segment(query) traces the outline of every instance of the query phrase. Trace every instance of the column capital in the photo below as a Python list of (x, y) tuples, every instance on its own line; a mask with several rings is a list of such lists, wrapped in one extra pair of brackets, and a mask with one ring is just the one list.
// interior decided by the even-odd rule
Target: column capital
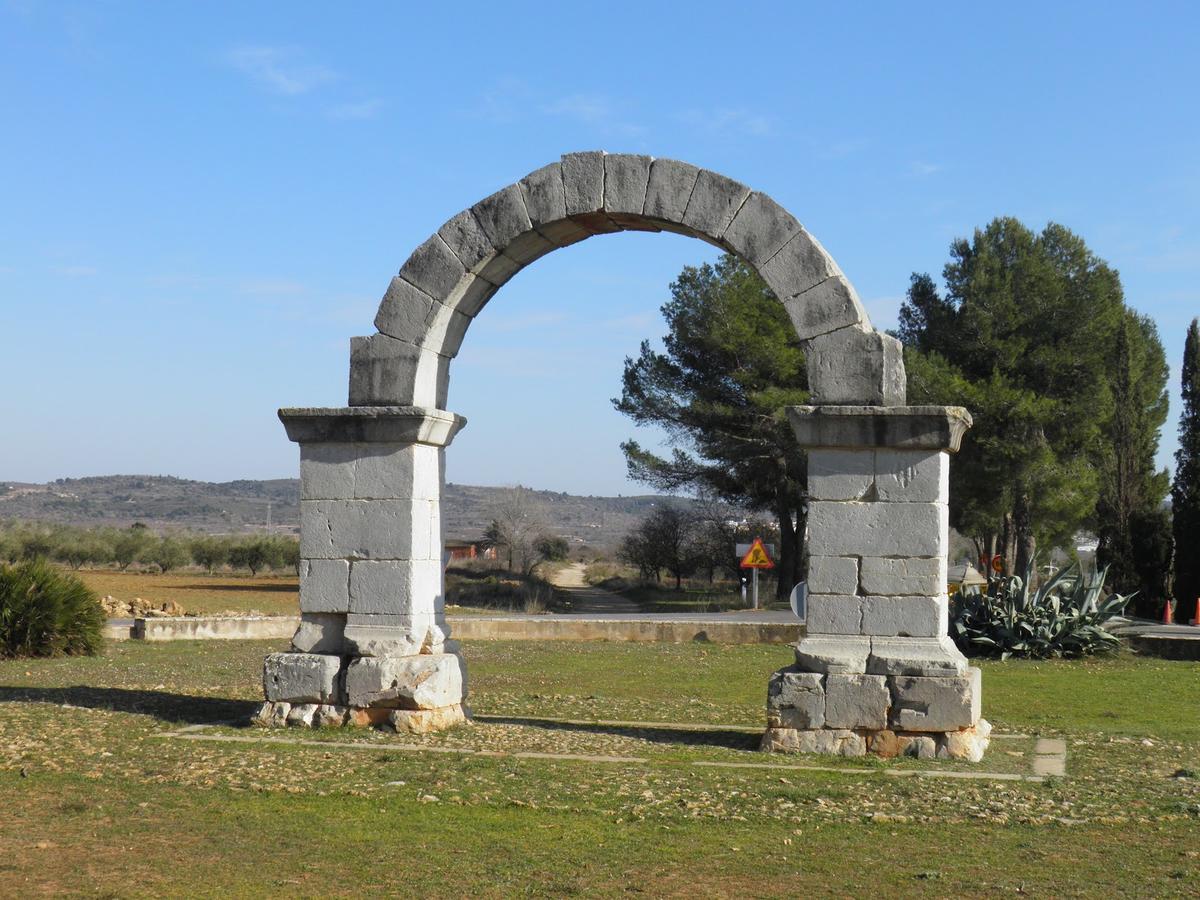
[(788, 406), (787, 414), (800, 446), (806, 449), (866, 450), (884, 448), (903, 450), (943, 450), (957, 453), (963, 435), (972, 424), (972, 418), (965, 408), (953, 406), (821, 406)]
[(337, 408), (284, 408), (277, 411), (291, 442), (316, 443), (320, 442), (424, 444), (446, 448), (466, 422), (465, 417), (440, 409), (409, 406), (357, 406)]

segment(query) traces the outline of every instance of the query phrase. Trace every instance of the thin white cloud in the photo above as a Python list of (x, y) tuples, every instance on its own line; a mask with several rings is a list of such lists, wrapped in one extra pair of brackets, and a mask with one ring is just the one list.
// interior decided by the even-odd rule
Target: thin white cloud
[(333, 119), (344, 120), (363, 120), (374, 118), (384, 107), (383, 99), (372, 98), (361, 101), (341, 104), (331, 107), (328, 111), (328, 116)]
[(768, 116), (743, 108), (718, 107), (709, 109), (689, 109), (679, 114), (677, 118), (684, 124), (710, 133), (742, 136), (763, 137), (772, 135), (775, 130), (774, 120)]
[(641, 136), (647, 132), (646, 128), (623, 118), (618, 103), (606, 95), (591, 93), (575, 93), (541, 104), (540, 111), (547, 116), (568, 119), (593, 128), (604, 133), (630, 137)]
[(58, 274), (69, 277), (90, 277), (96, 275), (98, 271), (97, 267), (86, 265), (68, 265), (64, 266), (55, 267), (54, 271)]
[(338, 78), (337, 73), (325, 66), (305, 61), (300, 51), (294, 48), (258, 45), (242, 45), (229, 50), (225, 57), (228, 64), (271, 92), (289, 96), (303, 95)]
[(917, 177), (927, 177), (936, 174), (942, 170), (942, 165), (920, 161), (914, 161), (910, 167), (910, 174)]

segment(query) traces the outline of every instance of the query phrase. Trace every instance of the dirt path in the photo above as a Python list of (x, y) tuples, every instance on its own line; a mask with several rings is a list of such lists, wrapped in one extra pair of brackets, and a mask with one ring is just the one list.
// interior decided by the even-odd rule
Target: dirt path
[(612, 614), (635, 615), (641, 612), (640, 608), (630, 600), (611, 591), (588, 585), (584, 579), (585, 565), (581, 563), (574, 563), (557, 570), (549, 579), (554, 586), (571, 601), (572, 613)]

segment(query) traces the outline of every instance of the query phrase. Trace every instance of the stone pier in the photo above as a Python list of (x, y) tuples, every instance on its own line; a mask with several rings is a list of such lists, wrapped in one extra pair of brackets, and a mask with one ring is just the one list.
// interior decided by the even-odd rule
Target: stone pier
[(359, 406), (333, 409), (284, 409), (279, 412), (289, 438), (301, 446), (301, 503), (300, 622), (289, 652), (268, 655), (263, 668), (266, 702), (258, 717), (266, 724), (389, 724), (401, 731), (426, 732), (464, 721), (465, 667), (456, 643), (450, 640), (444, 612), (442, 536), (439, 510), (444, 468), (444, 449), (466, 421), (450, 412), (424, 408)]
[(768, 687), (768, 726), (763, 749), (781, 751), (950, 757), (979, 761), (987, 745), (990, 727), (980, 716), (980, 670), (970, 667), (948, 636), (947, 578), (949, 463), (972, 419), (958, 407), (830, 406), (789, 408), (792, 427), (809, 457), (807, 636), (796, 645), (796, 665), (776, 672)]

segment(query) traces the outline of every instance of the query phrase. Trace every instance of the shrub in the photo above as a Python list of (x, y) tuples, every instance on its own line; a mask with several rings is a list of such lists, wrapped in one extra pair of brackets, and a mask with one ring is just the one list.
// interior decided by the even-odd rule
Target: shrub
[(1104, 599), (1100, 597), (1107, 568), (1087, 579), (1077, 561), (1063, 569), (1031, 594), (1032, 561), (1024, 577), (997, 578), (990, 581), (986, 592), (973, 588), (960, 591), (952, 600), (950, 634), (963, 653), (1007, 658), (1013, 656), (1039, 659), (1087, 655), (1114, 650), (1120, 645), (1118, 639), (1103, 628), (1104, 623), (1122, 613), (1130, 598), (1115, 593)]
[(12, 565), (0, 565), (0, 658), (86, 654), (92, 655), (101, 650), (104, 613), (96, 595), (75, 576), (58, 570), (41, 559)]

